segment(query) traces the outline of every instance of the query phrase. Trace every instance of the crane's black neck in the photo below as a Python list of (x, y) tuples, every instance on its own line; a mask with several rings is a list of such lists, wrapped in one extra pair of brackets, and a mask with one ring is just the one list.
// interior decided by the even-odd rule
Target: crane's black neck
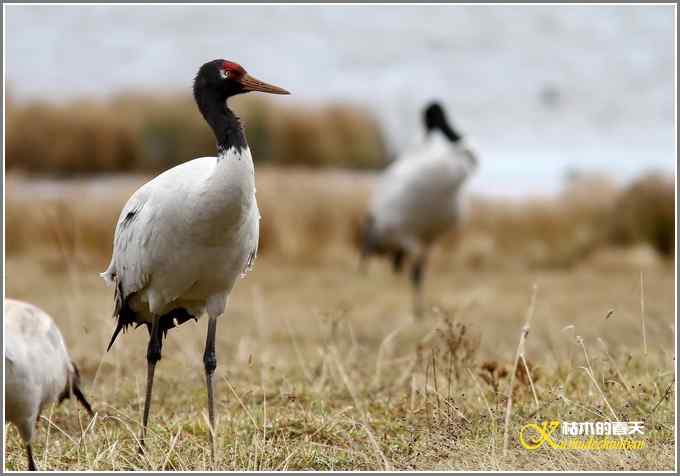
[(435, 124), (427, 124), (427, 133), (428, 135), (435, 130), (441, 131), (452, 143), (456, 144), (460, 142), (462, 138), (460, 134), (455, 131), (448, 123), (443, 117), (442, 120), (434, 123)]
[(211, 127), (216, 138), (218, 151), (218, 159), (224, 156), (229, 149), (234, 149), (237, 154), (248, 147), (244, 131), (242, 127), (239, 119), (227, 105), (227, 97), (218, 91), (200, 88), (195, 88), (194, 91), (195, 100), (201, 113), (206, 121)]

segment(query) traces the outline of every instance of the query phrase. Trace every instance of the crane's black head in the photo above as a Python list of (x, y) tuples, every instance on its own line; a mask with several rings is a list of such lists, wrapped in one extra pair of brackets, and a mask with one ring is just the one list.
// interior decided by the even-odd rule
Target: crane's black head
[(235, 95), (255, 91), (259, 91), (274, 94), (290, 94), (289, 92), (279, 87), (258, 80), (249, 75), (243, 67), (236, 63), (221, 59), (208, 62), (202, 65), (196, 76), (193, 89), (195, 101), (202, 115), (213, 130), (220, 150), (227, 150), (231, 147), (242, 148), (247, 146), (244, 133), (238, 119), (226, 106), (226, 100)]
[(222, 101), (232, 96), (253, 91), (259, 91), (274, 94), (290, 94), (289, 92), (279, 87), (261, 81), (249, 75), (243, 67), (237, 63), (221, 59), (217, 59), (206, 63), (202, 65), (198, 72), (194, 82), (194, 93), (198, 101), (200, 94), (208, 91), (216, 95), (218, 99)]
[(456, 131), (453, 128), (449, 123), (443, 108), (438, 102), (432, 102), (425, 108), (423, 116), (426, 129), (428, 134), (434, 130), (439, 130), (447, 136), (451, 142), (457, 143), (462, 139), (461, 135)]

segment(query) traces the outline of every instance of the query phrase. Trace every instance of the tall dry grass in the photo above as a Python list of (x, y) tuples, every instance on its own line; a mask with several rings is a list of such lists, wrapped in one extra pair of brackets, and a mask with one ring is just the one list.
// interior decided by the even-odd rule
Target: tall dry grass
[[(214, 138), (190, 97), (178, 96), (149, 96), (125, 94), (106, 101), (80, 100), (59, 105), (40, 101), (21, 103), (9, 99), (6, 110), (6, 165), (8, 169), (62, 175), (139, 171), (158, 172), (178, 164), (190, 157), (215, 154)], [(250, 145), (257, 162), (281, 165), (338, 166), (353, 168), (374, 168), (385, 164), (386, 147), (380, 126), (370, 112), (358, 105), (334, 104), (319, 107), (284, 104), (253, 96), (235, 98), (232, 105), (245, 124)]]

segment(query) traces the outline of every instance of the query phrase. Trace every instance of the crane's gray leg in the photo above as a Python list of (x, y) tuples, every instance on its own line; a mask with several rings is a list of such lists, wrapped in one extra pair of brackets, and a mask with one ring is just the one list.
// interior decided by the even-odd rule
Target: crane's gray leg
[(162, 339), (162, 333), (160, 327), (160, 318), (154, 315), (151, 327), (150, 336), (147, 352), (147, 360), (148, 368), (145, 403), (143, 417), (143, 423), (141, 433), (139, 440), (140, 444), (140, 452), (143, 452), (145, 445), (145, 436), (147, 427), (151, 398), (155, 367), (157, 362), (161, 359)]
[(32, 446), (29, 442), (26, 446), (28, 465), (28, 470), (31, 471), (37, 471), (38, 469), (33, 456)]
[(203, 358), (205, 371), (208, 396), (208, 405), (210, 441), (211, 445), (211, 459), (214, 464), (215, 457), (215, 428), (214, 405), (214, 394), (213, 375), (217, 366), (215, 345), (217, 318), (210, 315), (209, 320), (205, 349)]
[(411, 270), (410, 276), (414, 291), (414, 315), (417, 317), (422, 317), (424, 309), (423, 294), (423, 283), (425, 268), (426, 257), (425, 254), (419, 254)]

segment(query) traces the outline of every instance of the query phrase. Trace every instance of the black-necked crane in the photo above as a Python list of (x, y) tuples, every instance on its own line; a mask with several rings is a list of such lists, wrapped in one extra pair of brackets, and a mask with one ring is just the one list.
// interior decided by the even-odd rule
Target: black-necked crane
[(477, 169), (477, 158), (460, 135), (449, 122), (442, 106), (437, 103), (431, 103), (425, 109), (423, 119), (426, 135), (425, 140), (416, 147), (407, 149), (382, 173), (372, 197), (362, 232), (362, 259), (374, 254), (387, 256), (392, 259), (395, 271), (400, 271), (406, 258), (412, 260), (410, 277), (414, 291), (414, 313), (419, 316), (423, 310), (423, 297), (422, 286), (428, 252), (436, 239), (459, 224), (462, 210), (461, 189), (469, 177)]
[(260, 215), (256, 204), (254, 166), (243, 128), (237, 117), (227, 105), (227, 100), (235, 95), (256, 91), (275, 94), (290, 94), (286, 90), (255, 79), (236, 63), (220, 59), (201, 65), (194, 82), (193, 92), (199, 111), (213, 130), (217, 143), (217, 156), (199, 158), (183, 163), (164, 172), (138, 189), (124, 206), (116, 226), (111, 264), (101, 276), (109, 283), (115, 283), (114, 312), (117, 324), (109, 345), (110, 349), (120, 331), (131, 325), (146, 325), (150, 336), (147, 351), (148, 374), (139, 450), (144, 447), (156, 363), (161, 359), (162, 341), (168, 330), (191, 319), (199, 319), (205, 312), (209, 319), (205, 349), (203, 357), (208, 397), (208, 407), (211, 441), (211, 455), (214, 461), (214, 419), (213, 376), (217, 363), (215, 351), (216, 328), (237, 278), (252, 267), (257, 253)]
[(80, 375), (77, 367), (71, 360), (62, 335), (52, 318), (45, 312), (32, 304), (7, 298), (4, 302), (5, 378), (5, 419), (16, 426), (26, 447), (29, 471), (38, 469), (33, 456), (32, 441), (37, 420), (42, 410), (48, 405), (55, 402), (59, 403), (73, 395), (84, 407), (90, 416), (94, 416), (92, 409), (80, 388)]

